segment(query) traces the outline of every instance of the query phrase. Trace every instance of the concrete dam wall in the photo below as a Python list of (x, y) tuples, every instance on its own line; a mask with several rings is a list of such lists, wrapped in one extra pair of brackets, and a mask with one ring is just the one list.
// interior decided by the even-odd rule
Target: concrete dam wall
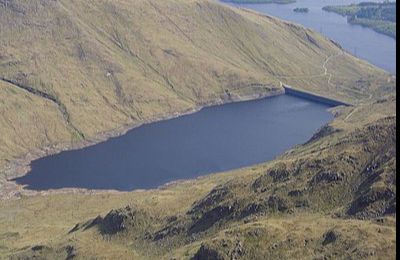
[(285, 94), (299, 97), (326, 104), (330, 106), (338, 106), (342, 105), (347, 106), (351, 106), (351, 104), (325, 97), (307, 92), (295, 89), (290, 86), (284, 84), (282, 85), (285, 91)]

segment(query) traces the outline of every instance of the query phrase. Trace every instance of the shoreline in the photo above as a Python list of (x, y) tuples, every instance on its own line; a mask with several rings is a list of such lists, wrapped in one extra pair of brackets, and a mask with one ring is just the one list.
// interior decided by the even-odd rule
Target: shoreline
[[(76, 143), (60, 143), (33, 150), (24, 155), (9, 162), (2, 170), (4, 173), (4, 181), (0, 181), (0, 200), (18, 199), (22, 196), (29, 196), (55, 194), (70, 193), (88, 194), (109, 193), (124, 193), (127, 191), (109, 190), (99, 190), (75, 188), (66, 188), (40, 191), (25, 189), (25, 186), (16, 183), (13, 179), (29, 174), (31, 162), (47, 156), (55, 155), (62, 152), (81, 149), (104, 142), (112, 138), (119, 137), (136, 128), (148, 124), (176, 118), (195, 113), (205, 108), (233, 103), (243, 102), (262, 99), (286, 94), (284, 88), (273, 88), (265, 92), (254, 93), (249, 95), (229, 94), (225, 94), (205, 102), (200, 102), (194, 107), (178, 112), (156, 115), (152, 118), (146, 119), (142, 121), (131, 124), (125, 124), (118, 128), (108, 131), (102, 132), (88, 140), (83, 140)], [(171, 181), (174, 183), (191, 180), (191, 179)], [(154, 189), (161, 188), (170, 183), (166, 183)], [(267, 86), (259, 84), (261, 86)], [(137, 190), (132, 190), (132, 192)]]
[[(364, 18), (365, 22), (364, 23), (362, 22), (364, 21), (355, 19), (356, 20), (351, 20), (349, 15), (333, 9), (330, 9), (330, 7), (337, 7), (335, 6), (323, 6), (322, 10), (329, 13), (333, 13), (341, 16), (347, 18), (347, 23), (351, 25), (355, 25), (370, 29), (376, 32), (377, 33), (387, 36), (395, 40), (396, 40), (396, 32), (385, 31), (380, 29), (378, 25), (377, 27), (373, 22), (386, 22), (383, 20), (377, 20), (377, 21), (372, 19)], [(369, 25), (368, 22), (372, 22)]]

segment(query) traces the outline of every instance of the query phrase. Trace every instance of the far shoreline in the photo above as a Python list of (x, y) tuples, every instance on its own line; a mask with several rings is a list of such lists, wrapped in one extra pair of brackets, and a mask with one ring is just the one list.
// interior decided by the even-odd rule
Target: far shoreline
[(292, 4), (297, 2), (297, 0), (220, 0), (221, 2), (237, 4), (276, 4), (281, 5)]

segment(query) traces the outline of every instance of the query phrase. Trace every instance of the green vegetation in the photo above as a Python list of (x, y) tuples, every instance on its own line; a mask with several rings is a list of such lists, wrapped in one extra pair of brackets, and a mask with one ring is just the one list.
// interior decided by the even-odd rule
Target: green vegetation
[[(381, 70), (344, 52), (339, 45), (311, 30), (248, 10), (241, 10), (206, 0), (125, 1), (45, 0), (15, 0), (0, 4), (0, 78), (0, 258), (13, 259), (72, 259), (192, 259), (257, 259), (286, 259), (363, 258), (395, 259), (396, 231), (396, 78)], [(94, 143), (142, 123), (194, 110), (205, 105), (221, 103), (279, 93), (282, 89), (280, 82), (311, 92), (352, 103), (354, 107), (339, 107), (332, 110), (336, 118), (305, 143), (292, 149), (273, 161), (250, 167), (176, 183), (152, 190), (128, 192), (65, 190), (38, 192), (25, 190), (6, 180), (24, 172), (30, 159), (61, 150)]]
[(348, 17), (348, 22), (354, 24), (358, 24), (364, 26), (369, 27), (380, 33), (396, 38), (396, 2), (385, 2), (381, 3), (367, 2), (363, 2), (363, 3), (347, 5), (348, 6), (329, 6), (323, 7), (323, 10), (330, 12), (334, 12)]
[(276, 4), (289, 4), (294, 3), (297, 1), (295, 0), (222, 0), (222, 2), (229, 2), (239, 4)]
[(294, 12), (303, 13), (308, 13), (309, 11), (309, 9), (307, 8), (294, 8), (293, 10)]
[(396, 23), (395, 23), (384, 21), (375, 20), (367, 19), (352, 17), (348, 17), (348, 21), (353, 24), (358, 24), (367, 27), (369, 27), (380, 33), (396, 38)]

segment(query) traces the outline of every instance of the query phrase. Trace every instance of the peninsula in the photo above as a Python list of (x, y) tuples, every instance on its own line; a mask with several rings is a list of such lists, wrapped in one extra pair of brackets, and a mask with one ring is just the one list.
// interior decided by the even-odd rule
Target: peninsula
[(388, 2), (386, 1), (381, 3), (369, 2), (364, 2), (357, 4), (333, 6), (326, 6), (322, 9), (329, 12), (334, 12), (347, 17), (349, 23), (361, 25), (372, 29), (380, 33), (387, 35), (391, 37), (396, 38), (396, 2)]

